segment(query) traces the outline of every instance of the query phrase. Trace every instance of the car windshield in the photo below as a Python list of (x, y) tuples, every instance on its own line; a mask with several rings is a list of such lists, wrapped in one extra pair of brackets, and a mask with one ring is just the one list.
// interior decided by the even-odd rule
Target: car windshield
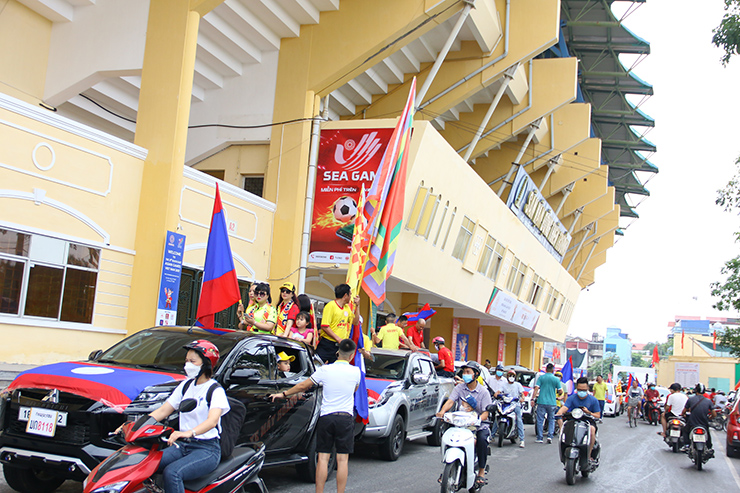
[[(156, 369), (174, 372), (182, 372), (186, 352), (182, 347), (200, 336), (183, 332), (178, 332), (163, 330), (144, 330), (125, 339), (104, 352), (97, 361), (103, 363), (129, 365), (141, 368)], [(236, 343), (236, 339), (215, 336), (207, 338), (218, 347), (220, 355), (222, 361)]]
[(374, 354), (375, 361), (370, 361), (366, 360), (366, 376), (371, 377), (396, 380), (402, 380), (405, 373), (405, 367), (407, 360), (403, 355), (396, 355)]
[(522, 372), (517, 374), (517, 380), (522, 386), (526, 387), (530, 387), (533, 382), (535, 375), (534, 373), (526, 373)]

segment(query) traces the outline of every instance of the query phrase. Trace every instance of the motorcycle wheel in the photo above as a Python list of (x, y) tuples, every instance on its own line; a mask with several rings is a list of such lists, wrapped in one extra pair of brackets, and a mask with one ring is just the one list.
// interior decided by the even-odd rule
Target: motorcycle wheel
[(458, 489), (457, 481), (460, 474), (460, 464), (458, 461), (446, 464), (442, 476), (440, 493), (455, 493)]
[(703, 451), (697, 450), (696, 449), (694, 458), (695, 460), (695, 464), (697, 468), (697, 470), (701, 471), (702, 470), (703, 462)]
[(498, 436), (498, 440), (497, 444), (500, 449), (503, 445), (504, 435), (503, 433), (499, 433)]
[(672, 445), (672, 452), (674, 453), (678, 453), (679, 449), (679, 444), (678, 442), (674, 442)]
[(575, 485), (575, 478), (576, 470), (575, 472), (576, 463), (574, 458), (568, 458), (566, 464), (565, 468), (566, 474), (566, 481), (568, 485)]

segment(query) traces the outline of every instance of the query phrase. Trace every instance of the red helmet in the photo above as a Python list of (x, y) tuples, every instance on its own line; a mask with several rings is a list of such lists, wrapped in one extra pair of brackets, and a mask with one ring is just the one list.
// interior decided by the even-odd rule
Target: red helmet
[(438, 336), (433, 339), (433, 344), (440, 344), (444, 345), (445, 343), (445, 339), (439, 336)]
[(219, 358), (219, 350), (214, 344), (207, 340), (196, 340), (182, 347), (185, 349), (193, 350), (199, 353), (202, 358), (206, 358), (210, 361), (212, 368), (215, 368)]

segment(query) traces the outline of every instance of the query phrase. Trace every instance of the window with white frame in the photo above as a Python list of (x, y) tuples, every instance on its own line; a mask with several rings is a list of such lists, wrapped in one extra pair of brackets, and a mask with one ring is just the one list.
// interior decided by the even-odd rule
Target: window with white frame
[(453, 257), (462, 261), (465, 256), (472, 237), (475, 226), (475, 223), (466, 216), (464, 216), (462, 223), (452, 254)]
[(530, 290), (528, 297), (528, 302), (537, 308), (543, 289), (544, 279), (539, 276), (535, 274), (533, 278)]
[(39, 318), (65, 322), (92, 323), (93, 308), (100, 260), (100, 249), (45, 236), (20, 232), (7, 229), (0, 229), (0, 314)]
[(452, 210), (451, 216), (442, 246), (442, 250), (444, 251), (451, 231), (452, 226), (454, 222), (456, 215), (456, 207)]
[(526, 273), (527, 266), (521, 262), (518, 258), (515, 257), (510, 268), (506, 286), (506, 289), (513, 293), (516, 296), (518, 296)]
[(501, 243), (497, 243), (494, 249), (493, 257), (488, 274), (488, 277), (496, 283), (506, 251), (505, 247)]
[(496, 241), (493, 237), (489, 235), (483, 248), (483, 251), (480, 258), (477, 271), (480, 273), (485, 275), (488, 269), (491, 260), (493, 256), (494, 249), (496, 245)]
[(553, 296), (555, 292), (553, 285), (549, 285), (547, 291), (545, 299), (543, 306), (543, 310), (544, 312), (548, 312), (548, 310), (553, 301)]
[(561, 295), (558, 291), (553, 288), (553, 293), (546, 310), (549, 315), (552, 316), (555, 308), (557, 306), (557, 302), (558, 302)]
[(449, 201), (447, 201), (443, 209), (441, 218), (439, 226), (433, 242), (433, 246), (436, 246), (440, 236), (440, 234), (442, 230), (449, 206)]

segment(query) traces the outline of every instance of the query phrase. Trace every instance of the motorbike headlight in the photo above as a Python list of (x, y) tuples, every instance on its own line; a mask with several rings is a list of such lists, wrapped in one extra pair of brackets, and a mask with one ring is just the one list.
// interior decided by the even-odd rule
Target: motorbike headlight
[(580, 419), (582, 418), (584, 413), (582, 409), (578, 408), (576, 408), (571, 411), (571, 416), (575, 419)]
[(129, 483), (129, 481), (120, 481), (112, 484), (95, 489), (92, 493), (120, 493)]

